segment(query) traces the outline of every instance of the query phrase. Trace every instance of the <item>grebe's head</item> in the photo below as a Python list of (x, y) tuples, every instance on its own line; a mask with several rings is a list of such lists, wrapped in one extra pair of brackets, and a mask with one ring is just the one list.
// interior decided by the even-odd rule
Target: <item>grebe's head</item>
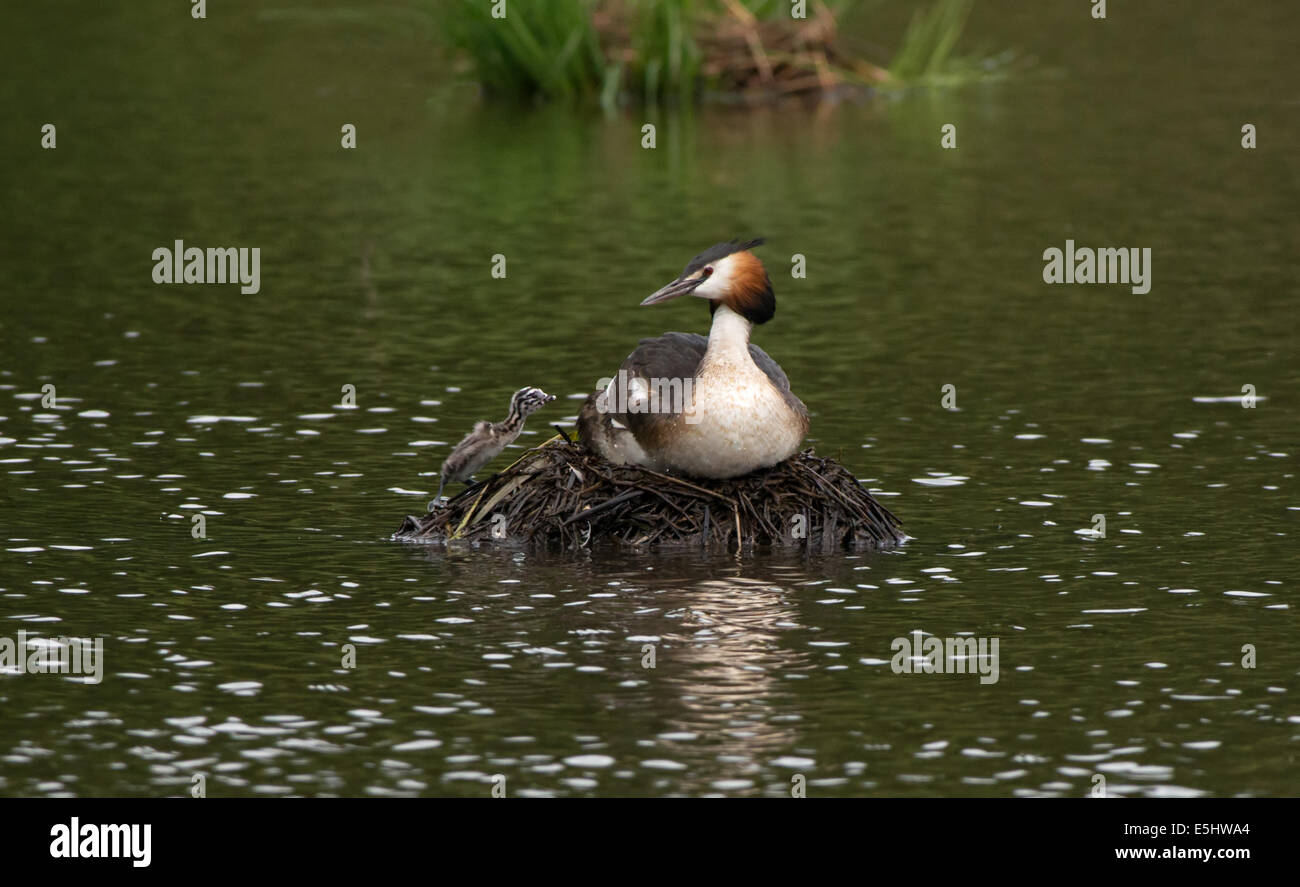
[(511, 412), (519, 414), (526, 417), (557, 398), (538, 388), (526, 387), (515, 392), (511, 400)]
[(709, 299), (711, 313), (721, 304), (743, 316), (752, 324), (761, 324), (771, 319), (775, 312), (775, 299), (770, 279), (761, 262), (749, 249), (764, 242), (762, 238), (744, 242), (735, 240), (715, 245), (693, 258), (679, 277), (644, 300), (641, 305), (652, 305), (688, 294)]

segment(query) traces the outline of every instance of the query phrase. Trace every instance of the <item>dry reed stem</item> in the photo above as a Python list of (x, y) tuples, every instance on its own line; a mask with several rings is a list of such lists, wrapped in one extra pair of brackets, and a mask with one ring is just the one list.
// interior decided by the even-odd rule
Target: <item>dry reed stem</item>
[[(404, 541), (469, 541), (571, 549), (612, 542), (646, 545), (664, 544), (750, 548), (756, 546), (815, 549), (892, 547), (906, 538), (897, 519), (840, 464), (804, 451), (773, 467), (727, 481), (689, 480), (637, 467), (611, 465), (581, 446), (556, 437), (527, 453), (503, 471), (471, 486), (442, 506), (422, 516), (409, 516), (393, 537)], [(712, 512), (711, 502), (731, 512), (720, 522)], [(504, 536), (498, 537), (502, 524), (497, 515), (505, 517)]]

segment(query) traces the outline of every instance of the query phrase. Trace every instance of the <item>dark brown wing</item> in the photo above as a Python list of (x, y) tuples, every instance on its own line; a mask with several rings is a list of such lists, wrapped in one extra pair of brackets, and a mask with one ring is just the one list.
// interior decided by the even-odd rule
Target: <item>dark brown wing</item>
[[(630, 381), (638, 378), (648, 381), (658, 379), (690, 379), (694, 377), (707, 349), (707, 337), (692, 333), (670, 332), (658, 337), (643, 339), (620, 367)], [(655, 441), (679, 420), (680, 412), (604, 413), (605, 420), (612, 419), (631, 431), (638, 440)], [(793, 410), (807, 422), (807, 410), (803, 403), (791, 392), (788, 377), (776, 362), (759, 347), (751, 343), (749, 347), (752, 359), (783, 395)], [(579, 423), (580, 438), (590, 443), (600, 432), (596, 426), (597, 413), (593, 395), (584, 407), (584, 415)]]
[(662, 378), (693, 378), (707, 348), (707, 337), (692, 333), (668, 332), (658, 337), (642, 339), (637, 347), (620, 366), (620, 370), (627, 371), (629, 378), (638, 377), (645, 379)]
[[(639, 346), (624, 362), (620, 368), (627, 371), (630, 377), (635, 375), (644, 378), (692, 378), (707, 349), (707, 337), (692, 333), (670, 332), (657, 337), (641, 340)], [(790, 384), (787, 376), (778, 364), (762, 348), (750, 342), (749, 347), (750, 354), (755, 363), (769, 378), (778, 389), (784, 392), (790, 392)]]
[(751, 356), (755, 363), (768, 377), (776, 388), (783, 396), (790, 408), (801, 418), (803, 426), (803, 434), (807, 434), (809, 423), (809, 415), (805, 404), (792, 392), (787, 375), (777, 363), (759, 347), (751, 343), (749, 347)]

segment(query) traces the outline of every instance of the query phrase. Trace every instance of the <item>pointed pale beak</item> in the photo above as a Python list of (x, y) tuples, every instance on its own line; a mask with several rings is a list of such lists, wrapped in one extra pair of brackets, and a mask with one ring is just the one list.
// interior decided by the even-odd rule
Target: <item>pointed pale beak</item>
[(704, 277), (690, 279), (680, 278), (660, 289), (642, 301), (639, 305), (646, 306), (661, 303), (691, 293), (704, 282)]

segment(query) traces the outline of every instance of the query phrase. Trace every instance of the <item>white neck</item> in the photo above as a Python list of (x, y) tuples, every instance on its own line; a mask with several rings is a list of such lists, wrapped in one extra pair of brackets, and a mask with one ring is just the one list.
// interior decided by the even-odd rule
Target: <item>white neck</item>
[(721, 359), (752, 362), (748, 348), (752, 324), (742, 316), (722, 304), (714, 312), (706, 353), (706, 359), (715, 360)]

